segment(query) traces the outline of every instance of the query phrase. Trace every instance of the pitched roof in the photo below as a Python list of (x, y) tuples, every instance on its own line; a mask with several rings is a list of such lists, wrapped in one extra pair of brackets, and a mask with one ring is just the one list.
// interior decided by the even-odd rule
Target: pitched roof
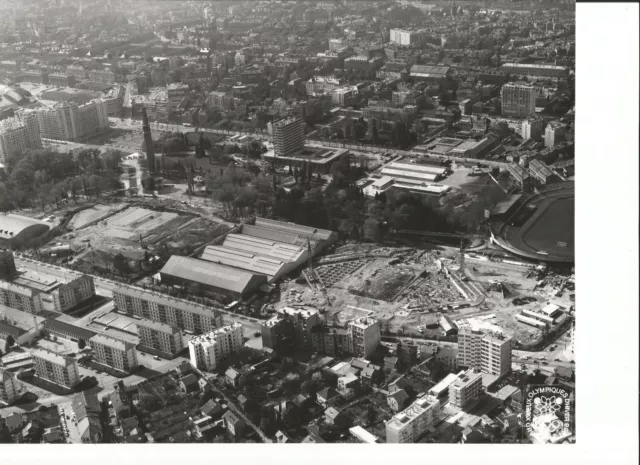
[(203, 260), (196, 259), (188, 257), (173, 255), (167, 262), (160, 272), (169, 275), (238, 293), (243, 293), (247, 291), (251, 282), (257, 279), (266, 283), (266, 277), (258, 275), (235, 268)]
[(95, 332), (63, 321), (52, 319), (46, 319), (44, 322), (44, 328), (50, 331), (58, 331), (71, 334), (79, 338), (87, 341), (91, 338), (97, 334)]
[(400, 405), (408, 399), (409, 397), (405, 390), (404, 389), (400, 389), (400, 390), (395, 391), (387, 396), (394, 398)]
[(89, 416), (98, 416), (101, 410), (96, 393), (88, 391), (84, 391), (72, 397), (72, 408), (79, 422), (83, 419)]

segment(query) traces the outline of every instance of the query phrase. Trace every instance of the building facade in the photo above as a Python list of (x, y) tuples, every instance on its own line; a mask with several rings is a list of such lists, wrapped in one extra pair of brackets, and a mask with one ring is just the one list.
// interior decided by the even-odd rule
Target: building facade
[(43, 350), (39, 350), (32, 353), (35, 371), (37, 376), (62, 386), (69, 388), (73, 388), (80, 380), (77, 362), (75, 359), (51, 352)]
[(143, 319), (136, 322), (137, 331), (140, 338), (140, 345), (169, 355), (175, 355), (181, 351), (184, 347), (182, 336), (180, 329), (172, 325), (149, 320)]
[(401, 29), (390, 29), (390, 42), (393, 43), (404, 46), (414, 45), (421, 42), (422, 34), (416, 31), (413, 31)]
[(14, 156), (23, 153), (29, 149), (37, 149), (42, 148), (41, 138), (36, 116), (30, 113), (19, 112), (17, 116), (0, 121), (0, 162), (5, 162), (10, 156)]
[(278, 310), (276, 315), (262, 324), (261, 327), (263, 346), (271, 349), (277, 352), (284, 352), (291, 351), (295, 349), (311, 349), (313, 346), (313, 328), (318, 325), (318, 313), (316, 310), (298, 309), (289, 307), (285, 307)]
[(107, 366), (126, 373), (130, 372), (138, 366), (137, 352), (134, 344), (98, 334), (88, 340), (93, 352), (95, 361)]
[(363, 317), (349, 322), (347, 327), (349, 342), (349, 348), (351, 353), (358, 357), (366, 358), (375, 352), (380, 343), (381, 334), (379, 321), (375, 319), (367, 317)]
[(230, 355), (239, 351), (244, 346), (243, 337), (243, 326), (236, 322), (232, 324), (223, 326), (215, 330), (205, 334), (191, 338), (188, 344), (191, 364), (198, 368), (210, 371), (214, 370), (219, 362)]
[(99, 99), (82, 105), (72, 102), (65, 102), (59, 103), (52, 108), (33, 110), (36, 114), (41, 137), (56, 140), (78, 141), (104, 132), (109, 129), (109, 124), (106, 101)]
[(544, 135), (545, 147), (553, 147), (566, 139), (565, 138), (566, 130), (567, 126), (561, 122), (551, 121), (545, 129)]
[(449, 387), (449, 402), (454, 406), (462, 410), (464, 410), (474, 405), (478, 401), (483, 391), (482, 376), (478, 369), (469, 369), (468, 371), (461, 374), (458, 377)]
[(440, 422), (441, 407), (438, 399), (432, 396), (423, 395), (405, 410), (395, 415), (391, 420), (386, 423), (386, 443), (413, 443), (435, 426)]
[(531, 140), (538, 141), (542, 138), (544, 125), (544, 120), (541, 118), (532, 118), (523, 121), (521, 129), (521, 137), (525, 140)]
[(273, 135), (275, 155), (278, 156), (287, 156), (302, 150), (304, 147), (304, 124), (302, 119), (298, 118), (290, 118), (273, 122)]
[(123, 285), (113, 290), (113, 298), (116, 310), (129, 315), (133, 315), (153, 321), (170, 325), (199, 334), (211, 331), (223, 325), (222, 314), (218, 311), (203, 305), (134, 287)]
[(40, 297), (40, 293), (28, 287), (9, 282), (0, 281), (0, 304), (23, 311), (28, 313), (35, 314), (39, 313), (42, 309), (42, 302)]
[(67, 283), (61, 285), (51, 293), (56, 311), (60, 312), (64, 312), (90, 299), (96, 295), (94, 280), (91, 276), (84, 275)]
[(10, 371), (0, 367), (0, 401), (8, 404), (16, 400), (19, 396), (20, 387), (15, 374)]
[(535, 114), (535, 104), (539, 91), (534, 87), (529, 85), (516, 83), (508, 83), (503, 86), (501, 90), (501, 106), (503, 115), (525, 118)]
[(511, 368), (511, 357), (512, 353), (511, 342), (511, 338), (501, 334), (493, 334), (462, 328), (458, 334), (459, 365), (465, 367), (478, 369), (485, 373), (494, 375), (500, 377), (507, 373)]

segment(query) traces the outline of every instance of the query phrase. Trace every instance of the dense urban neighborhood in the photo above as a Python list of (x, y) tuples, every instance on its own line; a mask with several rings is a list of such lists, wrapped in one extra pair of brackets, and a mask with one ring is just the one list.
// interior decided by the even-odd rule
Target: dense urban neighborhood
[(562, 0), (235, 1), (139, 2), (79, 0), (0, 2), (0, 443), (346, 443), (575, 444), (575, 285), (574, 212), (575, 2)]

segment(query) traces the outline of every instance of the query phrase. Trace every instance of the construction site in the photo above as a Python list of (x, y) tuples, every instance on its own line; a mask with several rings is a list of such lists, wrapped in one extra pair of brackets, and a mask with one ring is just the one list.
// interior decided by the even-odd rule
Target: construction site
[(161, 207), (155, 208), (147, 204), (123, 202), (119, 204), (103, 205), (96, 205), (81, 211), (72, 218), (68, 225), (69, 232), (62, 237), (75, 254), (72, 265), (80, 271), (91, 272), (97, 268), (109, 272), (113, 271), (114, 256), (121, 255), (128, 261), (132, 272), (141, 271), (136, 269), (136, 261), (142, 269), (141, 261), (153, 262), (157, 256), (168, 256), (174, 254), (188, 255), (198, 247), (217, 237), (230, 229), (230, 225), (188, 212)]
[[(450, 334), (447, 329), (442, 327), (443, 315), (458, 328), (464, 326), (504, 333), (524, 345), (536, 343), (543, 334), (563, 324), (571, 313), (574, 285), (573, 276), (549, 270), (546, 266), (517, 260), (477, 237), (464, 242), (462, 247), (428, 244), (418, 245), (419, 239), (414, 237), (415, 247), (381, 246), (351, 242), (337, 248), (331, 253), (313, 261), (303, 270), (299, 279), (286, 282), (281, 288), (283, 292), (281, 301), (275, 305), (318, 309), (329, 325), (341, 326), (357, 317), (370, 316), (380, 320), (383, 333), (396, 335), (433, 338)], [(550, 305), (557, 307), (555, 314), (551, 317), (542, 312)]]

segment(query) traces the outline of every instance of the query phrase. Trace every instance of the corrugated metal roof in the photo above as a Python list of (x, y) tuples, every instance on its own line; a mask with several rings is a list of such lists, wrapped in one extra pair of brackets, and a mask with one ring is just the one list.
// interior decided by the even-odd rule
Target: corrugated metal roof
[(294, 262), (298, 260), (305, 251), (303, 247), (253, 236), (240, 234), (229, 234), (226, 238), (223, 244), (224, 247), (230, 248), (250, 253), (267, 256), (283, 262)]
[(47, 319), (44, 323), (44, 328), (50, 331), (59, 331), (65, 333), (69, 333), (79, 338), (83, 339), (87, 341), (97, 333), (90, 330), (83, 328), (58, 320), (51, 319)]
[(390, 176), (397, 180), (401, 180), (407, 182), (418, 184), (425, 182), (431, 182), (436, 180), (437, 175), (428, 173), (420, 173), (401, 170), (397, 170), (388, 168), (384, 168), (382, 172), (382, 176)]
[(255, 225), (281, 232), (292, 234), (309, 236), (314, 234), (316, 239), (321, 240), (329, 240), (333, 235), (332, 231), (303, 226), (295, 224), (262, 218), (256, 218)]
[(174, 255), (168, 261), (162, 269), (161, 273), (219, 288), (224, 289), (239, 293), (244, 293), (255, 275), (232, 267), (210, 262), (209, 261)]
[(285, 264), (284, 262), (276, 259), (226, 247), (220, 246), (207, 246), (200, 258), (211, 262), (234, 267), (263, 274), (273, 278), (282, 268)]

